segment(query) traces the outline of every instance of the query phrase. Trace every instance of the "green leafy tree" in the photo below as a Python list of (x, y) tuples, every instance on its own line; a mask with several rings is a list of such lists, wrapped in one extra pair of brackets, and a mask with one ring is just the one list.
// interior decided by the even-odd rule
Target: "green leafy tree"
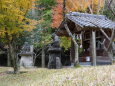
[(60, 37), (60, 44), (62, 48), (63, 46), (65, 50), (68, 50), (71, 46), (71, 38), (69, 37), (70, 38), (64, 37)]
[[(52, 30), (51, 26), (52, 20), (52, 8), (55, 4), (55, 0), (36, 0), (35, 8), (35, 12), (37, 12), (34, 14), (38, 14), (34, 16), (34, 20), (35, 18), (38, 22), (38, 26), (37, 24), (36, 29), (35, 29), (30, 33), (32, 33), (33, 41), (33, 42), (36, 46), (37, 47), (41, 47), (41, 48), (45, 45), (46, 45), (51, 42), (51, 36)], [(32, 15), (32, 12), (29, 12), (31, 13), (27, 16), (33, 19), (31, 15)]]

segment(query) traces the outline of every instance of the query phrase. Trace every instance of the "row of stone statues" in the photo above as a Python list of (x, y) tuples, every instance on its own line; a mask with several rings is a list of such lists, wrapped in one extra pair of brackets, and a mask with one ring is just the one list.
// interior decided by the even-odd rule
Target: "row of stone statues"
[[(49, 54), (48, 68), (51, 69), (58, 69), (62, 67), (61, 61), (60, 57), (61, 59), (61, 54), (60, 41), (58, 36), (54, 33), (53, 32), (52, 37), (53, 41), (50, 45), (48, 50)], [(25, 42), (24, 46), (22, 48), (21, 52), (19, 54), (21, 57), (20, 62), (20, 66), (27, 67), (33, 67), (33, 63), (34, 59), (33, 61), (34, 57), (33, 47), (31, 44), (30, 46), (28, 42)]]

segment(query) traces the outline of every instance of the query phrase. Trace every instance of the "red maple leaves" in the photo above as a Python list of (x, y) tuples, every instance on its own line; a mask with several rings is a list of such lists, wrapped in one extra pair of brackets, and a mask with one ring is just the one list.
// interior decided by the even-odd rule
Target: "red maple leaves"
[(55, 7), (54, 7), (52, 11), (53, 11), (52, 18), (52, 28), (58, 28), (63, 19), (63, 0), (56, 0), (56, 4), (57, 3)]

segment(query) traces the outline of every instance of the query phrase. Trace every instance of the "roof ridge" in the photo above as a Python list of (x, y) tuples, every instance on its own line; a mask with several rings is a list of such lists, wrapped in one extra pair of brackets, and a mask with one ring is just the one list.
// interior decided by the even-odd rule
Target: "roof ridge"
[(68, 14), (67, 15), (75, 16), (86, 17), (91, 17), (95, 18), (102, 19), (106, 20), (108, 18), (104, 15), (99, 15), (86, 13), (75, 12), (71, 12)]

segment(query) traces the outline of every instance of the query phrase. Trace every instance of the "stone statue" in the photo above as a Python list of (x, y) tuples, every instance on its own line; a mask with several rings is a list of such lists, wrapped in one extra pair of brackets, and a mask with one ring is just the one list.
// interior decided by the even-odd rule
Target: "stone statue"
[(53, 41), (50, 46), (48, 50), (49, 54), (49, 58), (48, 67), (50, 69), (57, 69), (61, 68), (62, 64), (61, 66), (61, 59), (60, 61), (61, 55), (61, 51), (59, 37), (54, 33), (53, 32), (52, 37)]
[(21, 53), (18, 54), (21, 56), (20, 62), (20, 66), (23, 67), (28, 68), (33, 67), (33, 58), (34, 54), (33, 49), (33, 45), (29, 45), (28, 42), (25, 42), (25, 43), (22, 48)]
[(29, 46), (28, 42), (25, 42), (22, 48), (22, 49), (21, 53), (25, 53), (30, 52), (30, 44)]
[(54, 33), (53, 32), (52, 37), (53, 41), (56, 42), (56, 41), (59, 42), (60, 41), (58, 36)]

